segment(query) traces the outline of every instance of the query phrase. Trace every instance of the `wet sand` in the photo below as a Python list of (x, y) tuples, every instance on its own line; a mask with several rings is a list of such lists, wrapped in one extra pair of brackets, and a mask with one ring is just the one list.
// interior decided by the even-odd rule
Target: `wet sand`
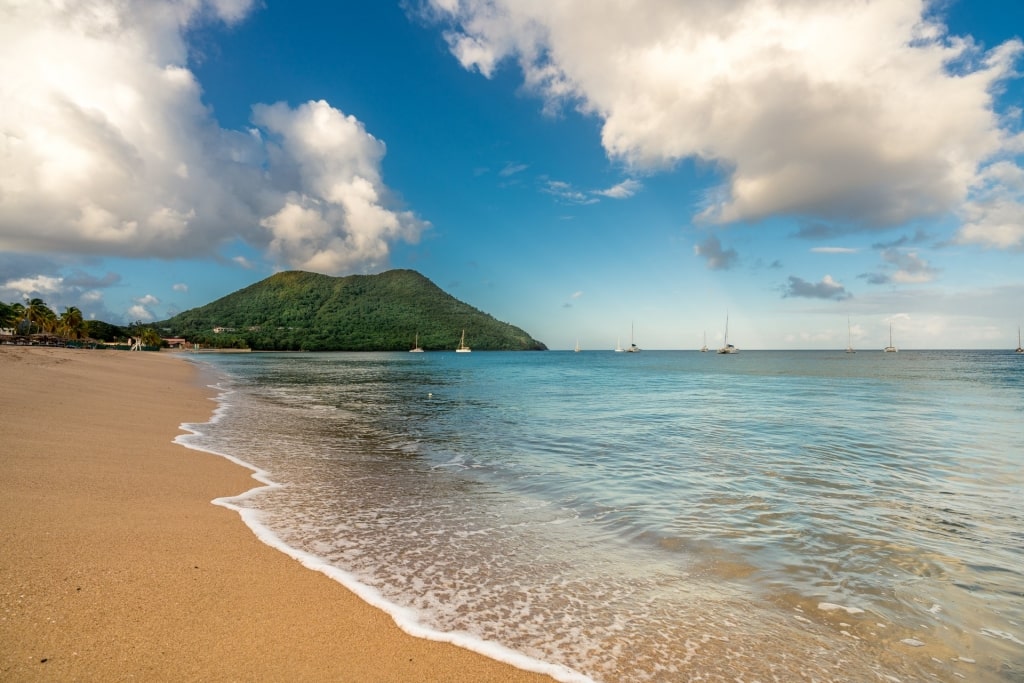
[(387, 614), (368, 605), (339, 584), (260, 542), (233, 511), (211, 504), (211, 499), (237, 494), (258, 485), (247, 470), (216, 456), (172, 444), (182, 422), (206, 422), (215, 406), (194, 367), (171, 354), (0, 346), (0, 680), (293, 681), (551, 681), (454, 646), (415, 638), (402, 632)]

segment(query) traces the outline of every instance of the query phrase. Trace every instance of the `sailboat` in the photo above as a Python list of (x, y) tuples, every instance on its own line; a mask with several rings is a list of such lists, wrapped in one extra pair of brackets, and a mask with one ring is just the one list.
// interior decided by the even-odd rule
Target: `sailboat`
[(724, 343), (723, 347), (719, 348), (717, 352), (719, 354), (733, 354), (738, 353), (738, 349), (733, 345), (728, 342), (728, 313), (727, 315), (724, 338)]
[(581, 351), (581, 347), (580, 346), (578, 338), (576, 341), (576, 344), (574, 348), (574, 352), (578, 352), (577, 353)]
[(705, 353), (709, 350), (706, 344), (706, 330), (704, 333), (704, 341), (702, 346), (700, 350), (700, 352)]
[(632, 353), (640, 352), (640, 348), (633, 342), (633, 328), (631, 324), (631, 343), (629, 347), (626, 351)]
[(613, 350), (616, 352), (624, 352), (624, 350), (621, 345), (621, 339), (620, 337), (617, 341), (616, 348)]
[(418, 331), (415, 336), (414, 347), (408, 352), (417, 353), (421, 353), (425, 350), (419, 346), (418, 341)]
[(1024, 354), (1024, 349), (1021, 345), (1021, 335), (1020, 326), (1018, 326), (1018, 345), (1014, 353), (1020, 354)]
[(852, 334), (850, 326), (850, 321), (848, 316), (848, 345), (845, 351), (847, 353), (856, 353), (852, 346)]
[(459, 346), (455, 349), (457, 353), (467, 353), (471, 352), (471, 348), (465, 344), (465, 331), (463, 328), (461, 338)]
[(884, 352), (889, 353), (894, 353), (899, 350), (893, 345), (892, 340), (892, 325), (890, 322), (889, 339), (889, 345), (884, 348)]

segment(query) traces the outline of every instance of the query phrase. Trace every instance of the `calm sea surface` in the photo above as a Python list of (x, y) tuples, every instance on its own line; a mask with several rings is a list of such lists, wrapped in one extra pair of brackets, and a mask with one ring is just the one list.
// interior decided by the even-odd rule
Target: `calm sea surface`
[(405, 629), (465, 645), (569, 681), (1024, 681), (1024, 356), (988, 351), (743, 352), (732, 357), (684, 351), (512, 353), (253, 354), (194, 356), (224, 391), (217, 417), (184, 442), (247, 462), (276, 484), (231, 501), (263, 538), (333, 575), (390, 611)]

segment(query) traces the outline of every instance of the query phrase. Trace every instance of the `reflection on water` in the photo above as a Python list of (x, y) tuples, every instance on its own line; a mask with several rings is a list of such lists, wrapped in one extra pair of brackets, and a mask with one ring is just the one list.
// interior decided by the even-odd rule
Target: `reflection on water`
[(1009, 681), (1024, 677), (1024, 524), (1021, 456), (1024, 359), (990, 352), (902, 352), (898, 355), (807, 352), (751, 352), (729, 357), (685, 352), (551, 353), (487, 354), (312, 354), (231, 356), (210, 360), (234, 388), (226, 418), (205, 428), (205, 446), (237, 455), (288, 485), (247, 501), (284, 540), (351, 572), (435, 628), (467, 632), (605, 680), (867, 680), (871, 679)]

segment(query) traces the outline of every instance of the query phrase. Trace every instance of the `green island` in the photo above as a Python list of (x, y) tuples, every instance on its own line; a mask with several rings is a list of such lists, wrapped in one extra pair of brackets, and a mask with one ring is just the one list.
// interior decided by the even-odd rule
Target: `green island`
[(499, 320), (449, 295), (420, 273), (401, 268), (378, 274), (336, 277), (301, 271), (283, 271), (210, 303), (152, 325), (165, 336), (179, 337), (210, 348), (248, 348), (255, 350), (350, 351), (408, 351), (416, 343), (426, 351), (455, 349), (465, 329), (466, 343), (474, 350), (546, 350), (546, 346), (523, 330)]

